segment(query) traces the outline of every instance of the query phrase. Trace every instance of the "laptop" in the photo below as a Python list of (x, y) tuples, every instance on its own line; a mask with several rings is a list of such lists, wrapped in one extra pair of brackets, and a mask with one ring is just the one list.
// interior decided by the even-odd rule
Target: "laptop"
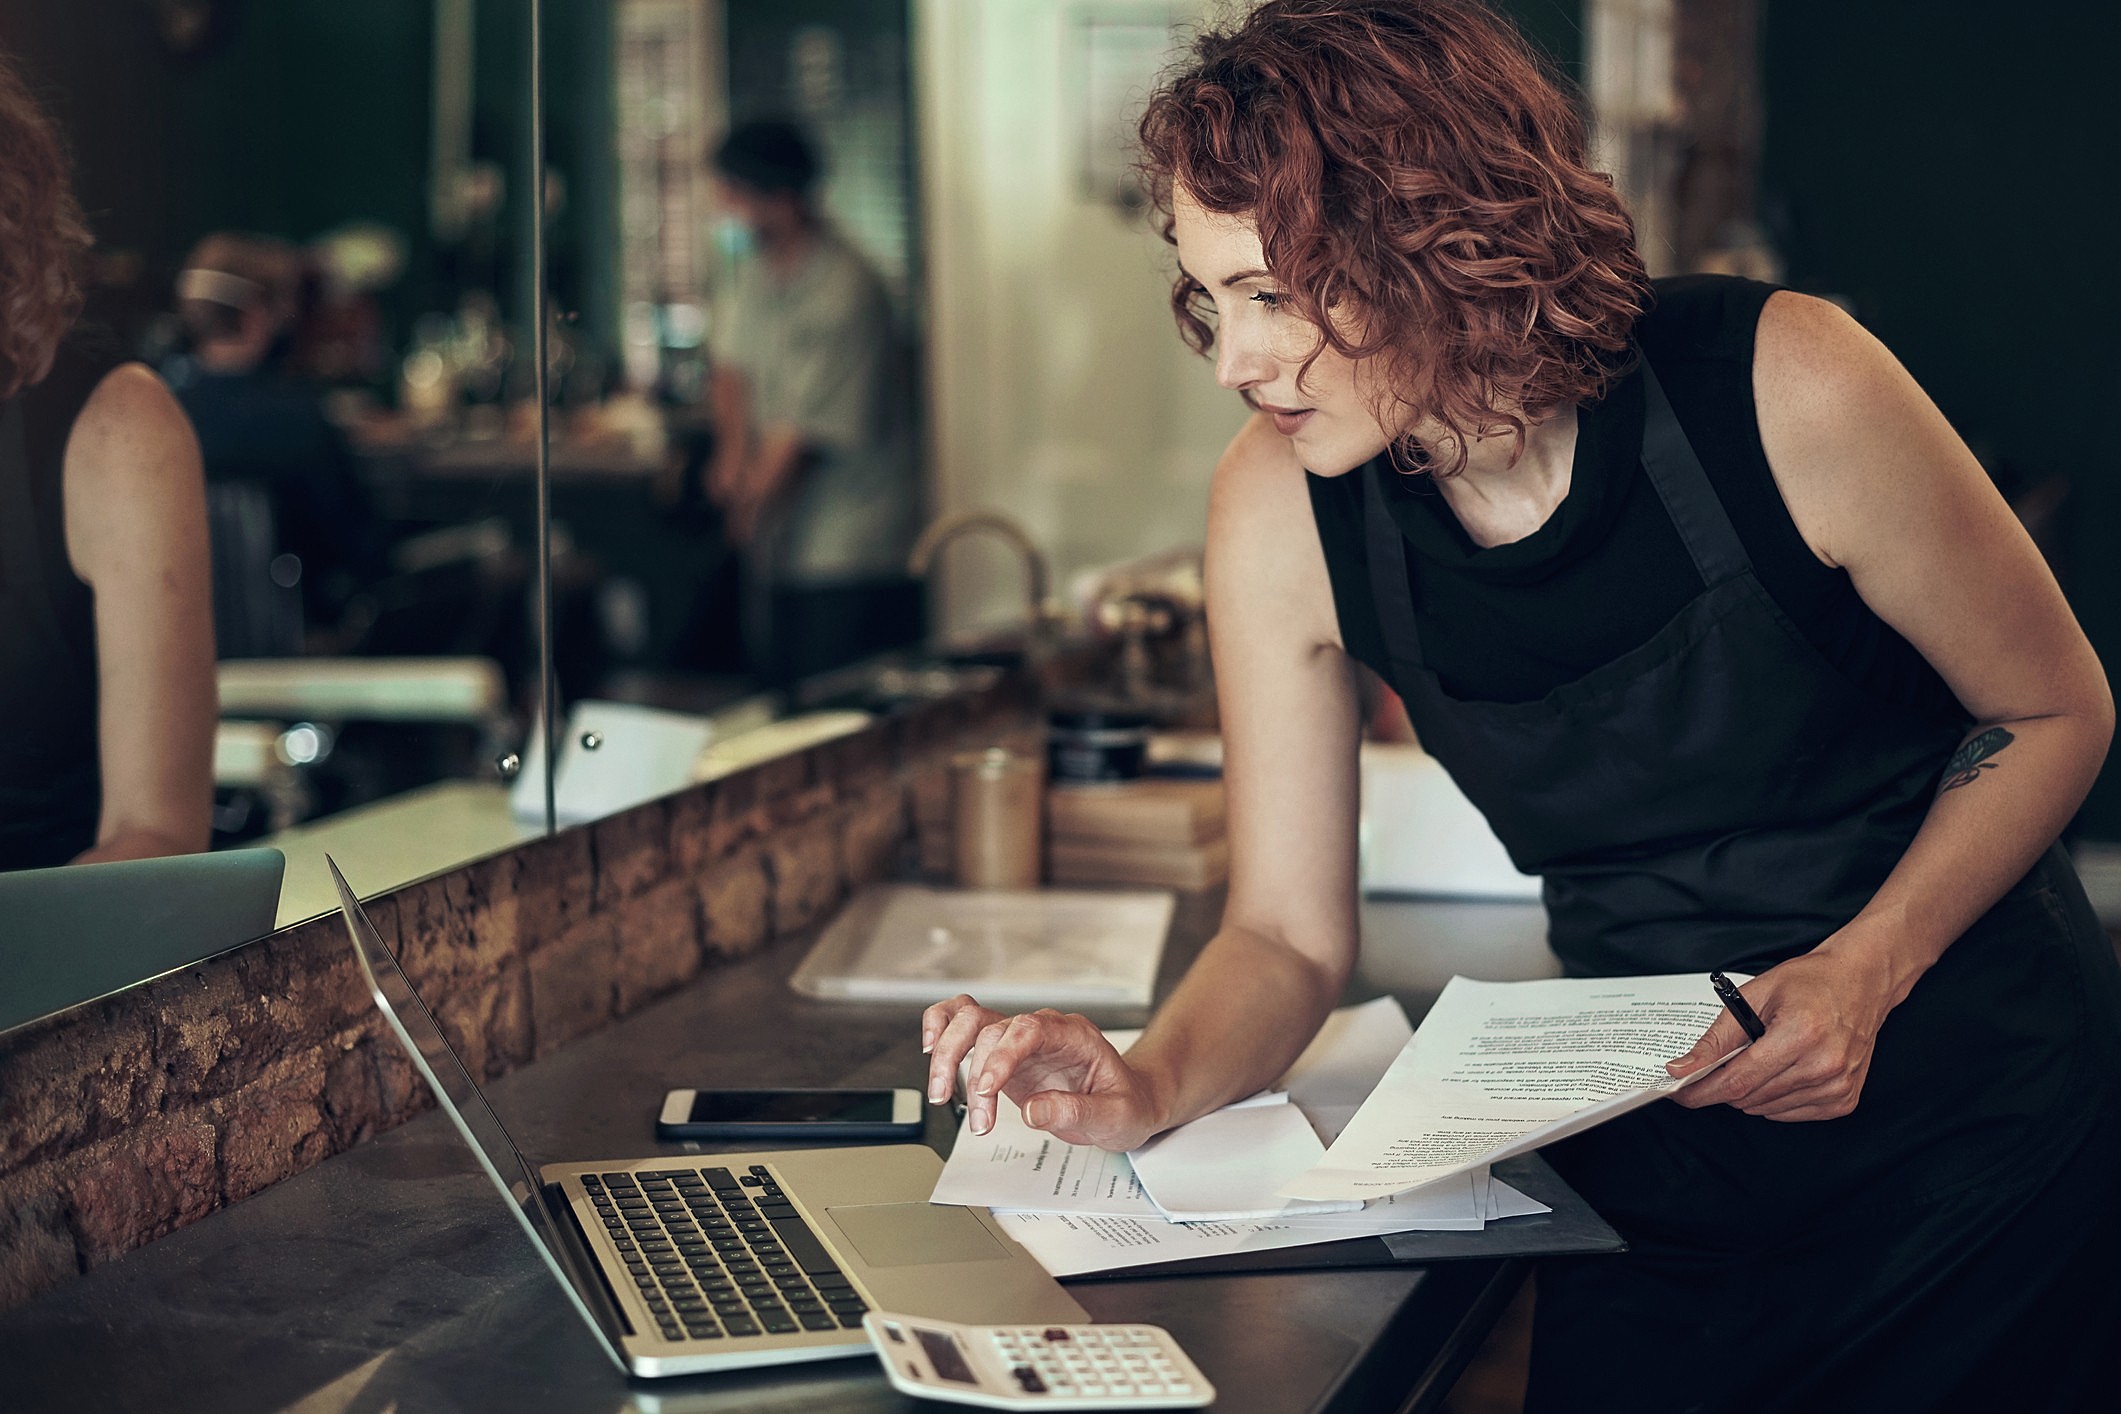
[(0, 1033), (198, 962), (274, 931), (285, 859), (276, 849), (251, 849), (0, 873), (0, 1023)]
[(376, 1005), (575, 1308), (611, 1359), (629, 1375), (656, 1377), (871, 1354), (860, 1318), (870, 1308), (976, 1324), (1087, 1323), (1089, 1315), (983, 1210), (929, 1204), (942, 1163), (922, 1145), (886, 1145), (556, 1163), (533, 1168), (518, 1149), (327, 855), (360, 966)]

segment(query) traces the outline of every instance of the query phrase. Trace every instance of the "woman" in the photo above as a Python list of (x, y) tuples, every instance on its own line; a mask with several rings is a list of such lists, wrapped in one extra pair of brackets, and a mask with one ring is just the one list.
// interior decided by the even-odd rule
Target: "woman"
[[(923, 1017), (935, 1099), (969, 1056), (971, 1129), (984, 1131), (1002, 1094), (1057, 1137), (1121, 1149), (1275, 1080), (1339, 998), (1355, 957), (1356, 659), (1374, 666), (1405, 698), (1417, 731), (1545, 889), (1553, 949), (1578, 976), (1743, 970), (1766, 1037), (1691, 1089), (1548, 1151), (1555, 1165), (1632, 1243), (1625, 1257), (1547, 1264), (1540, 1274), (1529, 1408), (1586, 1409), (2080, 1407), (2112, 1298), (2121, 975), (2055, 840), (2088, 789), (2112, 733), (2103, 672), (2038, 555), (1951, 429), (1887, 352), (1829, 304), (1737, 280), (1647, 281), (1611, 186), (1586, 168), (1580, 120), (1515, 36), (1468, 0), (1271, 0), (1230, 33), (1210, 35), (1152, 102), (1141, 131), (1181, 269), (1180, 325), (1258, 411), (1219, 463), (1210, 502), (1209, 587), (1232, 820), (1233, 884), (1222, 928), (1136, 1046), (1122, 1058), (1079, 1016), (1001, 1016), (961, 996)], [(1743, 1042), (1727, 1017), (1670, 1068), (1684, 1076)]]
[(197, 447), (181, 410), (152, 371), (118, 359), (73, 327), (81, 302), (71, 263), (90, 240), (69, 188), (63, 148), (19, 77), (0, 58), (0, 870), (204, 851), (210, 836), (212, 742), (216, 708), (204, 488)]

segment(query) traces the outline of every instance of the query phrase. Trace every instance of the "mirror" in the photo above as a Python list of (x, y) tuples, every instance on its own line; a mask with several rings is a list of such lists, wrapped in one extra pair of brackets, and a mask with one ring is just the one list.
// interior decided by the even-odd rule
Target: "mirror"
[[(798, 707), (865, 708), (876, 695), (863, 674), (820, 690), (819, 677), (926, 639), (925, 590), (906, 568), (920, 526), (920, 247), (912, 145), (910, 5), (899, 0), (612, 0), (606, 4), (548, 7), (547, 119), (552, 188), (568, 195), (554, 210), (548, 263), (556, 378), (551, 437), (555, 684), (561, 705), (556, 796), (563, 825), (680, 788), (698, 772), (730, 768), (733, 739)], [(789, 750), (806, 732), (753, 738), (746, 750)], [(842, 709), (816, 729), (841, 729), (859, 720)]]
[[(528, 13), (472, 0), (379, 0), (358, 6), (284, 5), (241, 0), (80, 0), (68, 5), (10, 5), (0, 16), (0, 49), (71, 155), (72, 187), (94, 243), (78, 255), (86, 306), (52, 376), (32, 388), (44, 461), (71, 455), (65, 433), (105, 372), (131, 360), (156, 370), (194, 428), (204, 465), (209, 608), (220, 700), (212, 747), (211, 846), (273, 845), (289, 855), (281, 925), (334, 906), (320, 856), (329, 847), (366, 892), (390, 887), (508, 845), (539, 827), (513, 818), (498, 761), (517, 760), (537, 699), (535, 330)], [(145, 787), (112, 739), (143, 721), (179, 717), (180, 654), (136, 654), (79, 612), (50, 652), (102, 652), (100, 729), (93, 711), (41, 740), (49, 755), (79, 757), (65, 795), (75, 823), (110, 818)], [(563, 402), (605, 376), (563, 331), (551, 363)], [(167, 739), (131, 732), (165, 758), (195, 758), (207, 734), (176, 723)], [(60, 599), (116, 602), (121, 592), (52, 570)], [(544, 201), (562, 224), (576, 195), (595, 197), (593, 164), (581, 164), (582, 191), (549, 183)]]

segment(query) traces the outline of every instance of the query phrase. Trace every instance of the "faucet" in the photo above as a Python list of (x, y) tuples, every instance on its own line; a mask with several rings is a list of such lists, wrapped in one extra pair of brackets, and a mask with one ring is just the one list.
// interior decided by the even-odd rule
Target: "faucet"
[(1024, 561), (1029, 629), (1035, 641), (1059, 615), (1048, 594), (1048, 568), (1044, 557), (1021, 526), (1004, 515), (990, 511), (969, 511), (937, 518), (920, 534), (908, 557), (908, 572), (915, 578), (926, 578), (944, 547), (961, 535), (982, 530), (997, 535), (1016, 549)]

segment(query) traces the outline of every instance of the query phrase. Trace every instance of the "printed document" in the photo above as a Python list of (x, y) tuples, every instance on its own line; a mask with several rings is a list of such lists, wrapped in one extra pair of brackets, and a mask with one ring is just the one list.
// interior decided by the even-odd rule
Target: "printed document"
[(975, 1137), (962, 1122), (952, 1151), (929, 1201), (933, 1203), (1084, 1215), (1160, 1219), (1161, 1215), (1143, 1188), (1127, 1155), (1063, 1141), (1026, 1123), (1016, 1103), (1000, 1096), (992, 1130)]
[(1286, 1197), (1320, 1201), (1372, 1198), (1437, 1183), (1572, 1134), (1671, 1093), (1714, 1069), (1713, 1065), (1680, 1081), (1666, 1074), (1663, 1064), (1688, 1050), (1724, 1010), (1704, 974), (1670, 976), (1487, 983), (1454, 977), (1373, 1092), (1315, 1167), (1279, 1190)]

